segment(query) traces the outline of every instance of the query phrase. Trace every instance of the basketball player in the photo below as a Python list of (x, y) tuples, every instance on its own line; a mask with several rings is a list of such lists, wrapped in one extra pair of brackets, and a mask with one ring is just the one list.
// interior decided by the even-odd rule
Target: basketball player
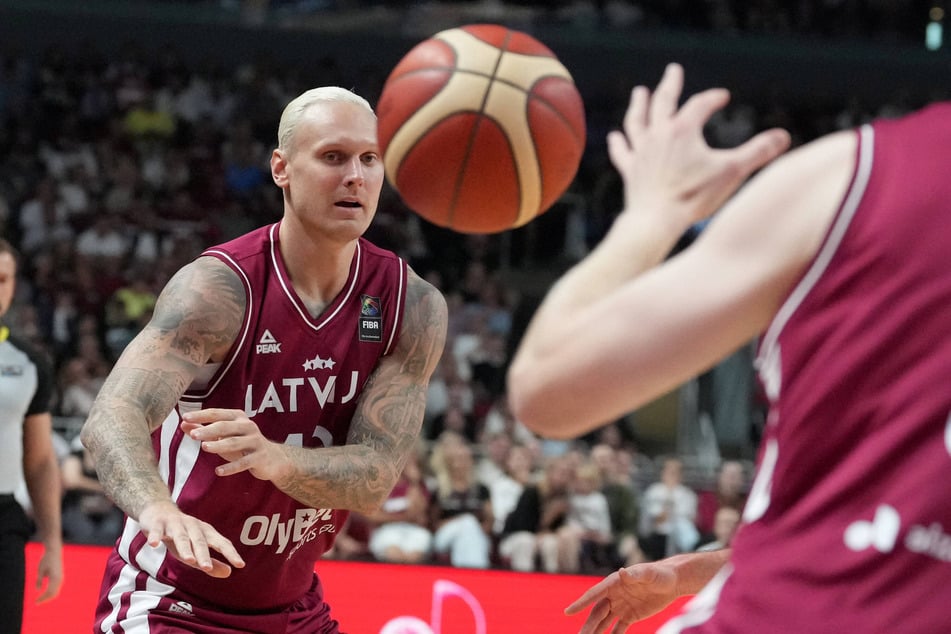
[(330, 547), (351, 511), (374, 512), (387, 497), (418, 441), (428, 380), (443, 349), (448, 311), (441, 294), (394, 255), (361, 238), (374, 216), (384, 177), (377, 143), (375, 115), (365, 100), (345, 90), (333, 87), (310, 90), (290, 102), (282, 114), (271, 164), (273, 181), (283, 190), (283, 219), (209, 250), (175, 274), (161, 294), (150, 322), (126, 349), (107, 380), (82, 431), (82, 440), (95, 456), (102, 484), (129, 518), (107, 564), (96, 619), (96, 631), (181, 632), (338, 633), (314, 569), (315, 561)]
[[(53, 388), (52, 372), (48, 364), (33, 347), (10, 331), (9, 327), (0, 323), (0, 617), (3, 631), (20, 632), (23, 618), (25, 573), (25, 547), (33, 532), (30, 519), (14, 495), (25, 479), (37, 539), (45, 546), (37, 571), (37, 587), (43, 589), (36, 602), (45, 602), (58, 596), (63, 579), (61, 518), (61, 487), (58, 461), (52, 441), (52, 421), (49, 409)], [(17, 267), (16, 252), (10, 243), (0, 237), (0, 318), (7, 313), (13, 300)]]
[[(581, 434), (630, 411), (706, 369), (754, 337), (761, 337), (756, 368), (772, 405), (758, 460), (758, 472), (727, 564), (688, 556), (665, 565), (614, 573), (570, 609), (592, 606), (582, 632), (622, 631), (643, 613), (657, 592), (693, 592), (698, 579), (719, 566), (717, 576), (660, 632), (946, 632), (949, 611), (941, 589), (951, 584), (951, 454), (951, 321), (951, 229), (951, 103), (936, 104), (897, 121), (887, 120), (830, 135), (791, 152), (766, 167), (736, 193), (745, 178), (787, 148), (789, 135), (772, 129), (729, 151), (712, 150), (703, 142), (702, 129), (712, 113), (726, 104), (729, 93), (719, 89), (699, 93), (678, 107), (683, 81), (682, 68), (671, 64), (653, 95), (643, 86), (634, 89), (622, 130), (609, 135), (609, 153), (625, 184), (625, 208), (601, 245), (553, 287), (522, 341), (509, 377), (515, 415), (536, 431), (562, 439)], [(684, 229), (720, 210), (692, 246), (661, 263)], [(638, 583), (645, 576), (660, 576), (661, 588)]]

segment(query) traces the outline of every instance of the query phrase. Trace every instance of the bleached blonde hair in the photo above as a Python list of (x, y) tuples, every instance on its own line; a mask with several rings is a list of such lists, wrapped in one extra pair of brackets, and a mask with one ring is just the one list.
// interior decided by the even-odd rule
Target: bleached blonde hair
[(284, 109), (281, 116), (278, 129), (278, 150), (289, 150), (297, 125), (311, 106), (320, 103), (336, 102), (351, 103), (364, 107), (375, 116), (372, 106), (366, 99), (347, 89), (336, 86), (323, 86), (306, 91), (289, 102)]

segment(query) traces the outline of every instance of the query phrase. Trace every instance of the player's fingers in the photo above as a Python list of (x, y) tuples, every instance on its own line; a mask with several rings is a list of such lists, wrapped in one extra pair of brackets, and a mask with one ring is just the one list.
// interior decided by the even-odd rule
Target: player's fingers
[(629, 585), (652, 583), (656, 577), (656, 571), (652, 568), (648, 566), (634, 566), (630, 568), (621, 568), (618, 572), (619, 578), (622, 583)]
[(730, 102), (731, 94), (726, 88), (711, 88), (690, 96), (680, 110), (679, 117), (701, 125), (705, 124), (715, 113), (723, 108)]
[(613, 573), (590, 588), (564, 610), (566, 614), (574, 614), (582, 610), (595, 601), (601, 598), (605, 590), (613, 583), (617, 573)]
[(202, 571), (210, 576), (216, 578), (225, 578), (229, 577), (232, 571), (232, 567), (216, 559), (212, 559), (212, 565), (211, 569)]
[(623, 174), (626, 169), (626, 163), (631, 154), (631, 146), (627, 137), (621, 131), (613, 131), (608, 134), (606, 139), (607, 143), (609, 157), (615, 169)]
[(602, 599), (592, 607), (591, 611), (585, 621), (579, 634), (597, 634), (603, 631), (608, 624), (604, 621), (610, 617), (610, 604), (606, 599)]
[(742, 166), (745, 174), (750, 174), (773, 160), (787, 150), (791, 144), (791, 137), (786, 130), (775, 128), (759, 133), (742, 145), (727, 151), (732, 154), (732, 158)]
[(51, 600), (57, 597), (60, 591), (63, 581), (61, 576), (53, 576), (45, 577), (46, 583), (46, 588), (43, 589), (44, 576), (40, 576), (37, 580), (36, 585), (37, 590), (42, 590), (42, 593), (37, 597), (36, 602), (38, 604)]
[(161, 544), (165, 538), (164, 528), (159, 526), (154, 526), (149, 529), (147, 536), (147, 541), (148, 545), (154, 548)]
[(224, 421), (233, 420), (244, 416), (244, 412), (240, 410), (217, 408), (207, 408), (207, 409), (185, 412), (182, 417), (185, 422), (196, 424), (206, 424), (219, 421)]
[(614, 625), (611, 631), (611, 634), (624, 634), (632, 622), (620, 620), (618, 620)]
[[(635, 86), (632, 91), (629, 106), (625, 114), (623, 125), (626, 133), (631, 137), (635, 136), (648, 125), (648, 114), (651, 96), (649, 89), (644, 86)], [(629, 141), (634, 142), (630, 138)]]
[(649, 122), (653, 124), (670, 118), (676, 111), (683, 87), (683, 69), (678, 63), (668, 64), (651, 100), (649, 114)]
[(209, 537), (209, 544), (215, 551), (219, 553), (232, 565), (237, 568), (244, 568), (245, 562), (236, 549), (230, 540), (219, 533), (215, 532), (215, 534)]

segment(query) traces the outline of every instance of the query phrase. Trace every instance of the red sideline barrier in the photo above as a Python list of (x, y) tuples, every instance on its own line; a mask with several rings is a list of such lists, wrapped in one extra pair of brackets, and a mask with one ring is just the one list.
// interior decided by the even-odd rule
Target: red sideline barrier
[[(584, 621), (585, 615), (566, 617), (562, 609), (597, 581), (596, 577), (468, 570), (433, 566), (401, 566), (326, 560), (317, 564), (335, 617), (350, 634), (466, 634), (577, 633)], [(89, 634), (102, 571), (108, 548), (67, 544), (64, 553), (65, 581), (61, 594), (56, 600), (40, 605), (33, 604), (38, 592), (35, 588), (37, 561), (42, 548), (32, 543), (27, 548), (27, 583), (23, 633), (28, 634)], [(628, 634), (652, 632), (681, 605), (681, 600), (660, 615), (628, 628)]]

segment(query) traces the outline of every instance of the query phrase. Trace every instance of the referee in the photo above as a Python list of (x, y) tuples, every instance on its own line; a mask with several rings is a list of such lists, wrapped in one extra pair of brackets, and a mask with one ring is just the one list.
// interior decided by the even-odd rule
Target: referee
[[(25, 480), (30, 499), (37, 538), (44, 546), (44, 553), (39, 563), (37, 584), (40, 589), (46, 579), (46, 586), (36, 602), (48, 601), (58, 595), (63, 578), (61, 518), (61, 483), (57, 458), (52, 443), (52, 425), (49, 406), (52, 390), (52, 377), (50, 368), (41, 356), (0, 321), (0, 618), (5, 632), (20, 632), (22, 627), (25, 577), (25, 548), (34, 528), (30, 519), (13, 495)], [(17, 265), (15, 249), (0, 237), (0, 320), (9, 309), (13, 298)]]

